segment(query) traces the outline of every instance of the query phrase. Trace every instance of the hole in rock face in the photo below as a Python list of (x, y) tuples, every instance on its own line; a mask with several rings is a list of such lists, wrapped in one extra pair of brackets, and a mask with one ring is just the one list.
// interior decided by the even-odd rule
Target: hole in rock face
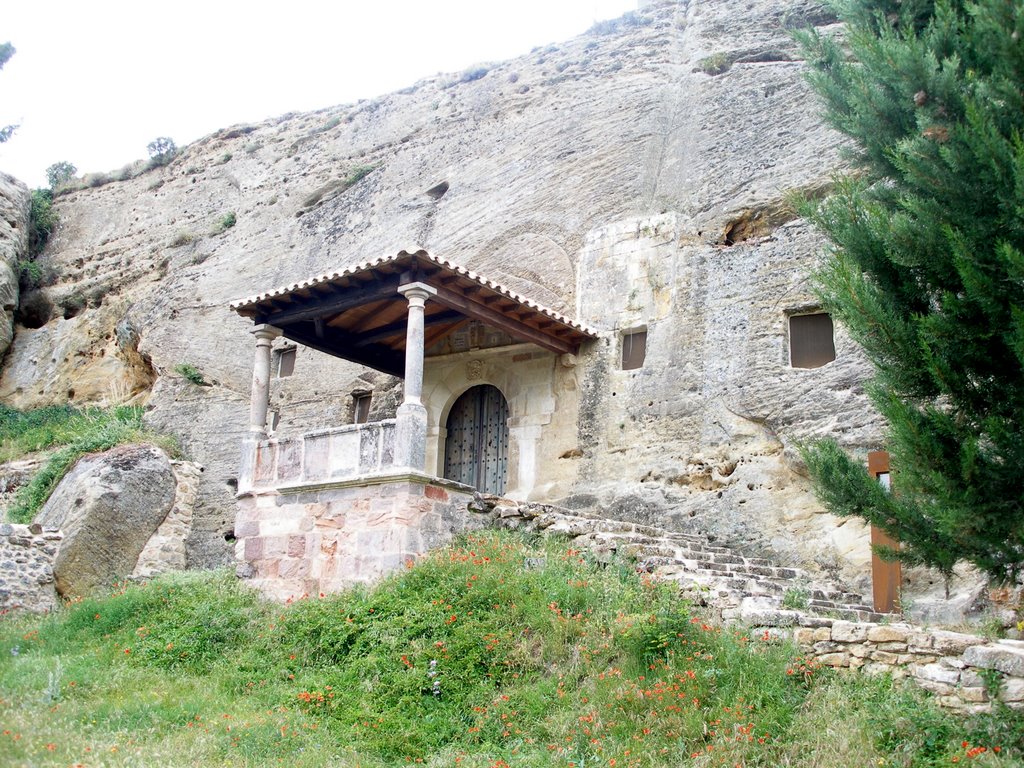
[(721, 240), (722, 245), (731, 246), (738, 242), (741, 242), (745, 239), (741, 222), (736, 221), (730, 223), (724, 230)]
[(17, 321), (26, 328), (35, 329), (43, 327), (52, 318), (53, 305), (44, 293), (40, 291), (33, 291), (22, 296), (16, 315)]
[(438, 200), (444, 196), (449, 189), (450, 184), (446, 181), (443, 181), (425, 191), (427, 196), (434, 200)]
[(237, 478), (232, 477), (227, 479), (226, 484), (228, 488), (237, 489), (238, 483)]
[(225, 533), (224, 536), (224, 540), (227, 542), (234, 542), (236, 539), (233, 530)]
[(86, 302), (84, 298), (76, 293), (61, 300), (60, 305), (63, 311), (63, 318), (66, 320), (71, 319), (79, 315), (86, 306)]

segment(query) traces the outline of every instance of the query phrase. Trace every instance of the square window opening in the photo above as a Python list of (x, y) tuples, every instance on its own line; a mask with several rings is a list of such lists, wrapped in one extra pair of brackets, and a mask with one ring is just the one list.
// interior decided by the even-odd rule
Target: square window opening
[(292, 375), (294, 371), (296, 356), (296, 347), (285, 347), (274, 351), (272, 367), (275, 376), (278, 378), (288, 377)]
[(621, 342), (621, 370), (633, 370), (641, 368), (645, 362), (647, 334), (647, 330), (638, 330), (624, 333)]
[(789, 317), (790, 362), (793, 368), (817, 368), (835, 360), (836, 356), (833, 331), (833, 323), (829, 314), (820, 312), (815, 314), (793, 315)]
[(370, 409), (373, 394), (364, 392), (353, 393), (353, 423), (358, 424), (367, 423), (369, 419)]

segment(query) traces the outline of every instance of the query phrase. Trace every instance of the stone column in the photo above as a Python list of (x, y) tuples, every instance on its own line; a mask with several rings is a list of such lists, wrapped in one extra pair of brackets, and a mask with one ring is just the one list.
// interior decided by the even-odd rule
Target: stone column
[(266, 435), (266, 424), (269, 400), (271, 357), (271, 345), (273, 340), (282, 334), (282, 330), (267, 324), (258, 324), (250, 331), (256, 336), (256, 350), (252, 382), (250, 418), (250, 432), (255, 439), (263, 439)]
[(425, 458), (427, 414), (422, 402), (424, 363), (424, 311), (426, 299), (435, 294), (437, 290), (424, 283), (417, 282), (400, 286), (398, 291), (404, 295), (409, 303), (407, 325), (405, 371), (403, 404), (397, 410), (395, 464), (421, 472), (425, 471)]

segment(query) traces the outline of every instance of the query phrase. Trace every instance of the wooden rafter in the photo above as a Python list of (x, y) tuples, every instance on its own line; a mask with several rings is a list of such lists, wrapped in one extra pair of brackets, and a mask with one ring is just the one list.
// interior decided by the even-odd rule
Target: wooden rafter
[(397, 278), (391, 278), (372, 288), (340, 294), (335, 298), (326, 301), (312, 300), (297, 303), (295, 307), (265, 315), (258, 321), (281, 327), (297, 322), (301, 322), (340, 313), (376, 300), (393, 297), (397, 293), (398, 282)]
[(554, 338), (523, 323), (481, 302), (475, 301), (440, 284), (432, 285), (436, 292), (430, 299), (505, 332), (514, 338), (532, 343), (559, 354), (574, 352), (576, 347), (559, 338)]

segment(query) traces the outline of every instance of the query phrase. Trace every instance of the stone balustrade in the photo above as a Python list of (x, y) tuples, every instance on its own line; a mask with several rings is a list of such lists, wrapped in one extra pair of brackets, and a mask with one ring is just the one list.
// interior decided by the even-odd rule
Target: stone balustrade
[(395, 459), (395, 443), (396, 419), (352, 425), (310, 432), (298, 437), (281, 439), (271, 438), (250, 443), (245, 457), (239, 491), (243, 493), (263, 489), (275, 489), (349, 480), (359, 477), (371, 477), (393, 471)]

